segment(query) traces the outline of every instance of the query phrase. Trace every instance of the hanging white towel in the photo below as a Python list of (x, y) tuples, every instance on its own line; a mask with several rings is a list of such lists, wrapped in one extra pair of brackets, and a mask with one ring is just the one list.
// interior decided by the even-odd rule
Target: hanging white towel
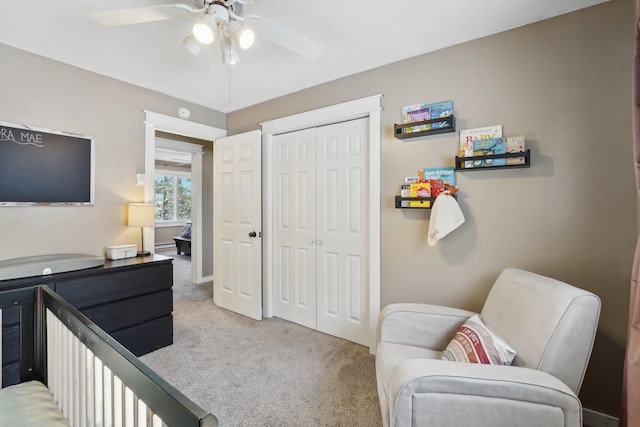
[(429, 246), (434, 246), (439, 239), (441, 239), (461, 225), (465, 220), (464, 216), (455, 198), (448, 194), (444, 193), (436, 197), (432, 208), (428, 233), (428, 242)]

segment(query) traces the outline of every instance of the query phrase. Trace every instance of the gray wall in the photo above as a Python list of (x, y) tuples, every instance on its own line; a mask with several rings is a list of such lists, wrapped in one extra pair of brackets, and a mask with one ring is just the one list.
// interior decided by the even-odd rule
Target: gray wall
[(213, 276), (213, 177), (213, 142), (204, 146), (203, 151), (203, 156), (202, 160), (203, 166), (202, 180), (203, 184), (202, 193), (202, 209), (203, 213), (202, 230), (202, 271), (203, 277)]
[(172, 226), (170, 227), (155, 227), (154, 231), (155, 239), (155, 247), (166, 245), (171, 245), (175, 247), (175, 242), (173, 239), (173, 237), (179, 236), (183, 226)]
[(0, 207), (0, 235), (4, 244), (0, 246), (0, 259), (51, 253), (83, 253), (104, 256), (105, 246), (129, 243), (140, 244), (140, 230), (126, 226), (127, 202), (144, 200), (143, 187), (136, 186), (136, 173), (144, 173), (144, 109), (175, 117), (180, 106), (191, 109), (193, 121), (221, 128), (226, 127), (226, 115), (212, 110), (41, 57), (0, 44), (0, 97), (0, 121), (8, 122), (95, 136), (96, 146), (96, 203), (94, 207)]
[[(406, 301), (445, 304), (478, 311), (494, 279), (504, 267), (513, 266), (556, 278), (597, 293), (602, 298), (602, 311), (596, 345), (581, 395), (585, 407), (614, 415), (618, 412), (622, 360), (625, 342), (631, 264), (637, 233), (637, 214), (632, 155), (631, 112), (631, 85), (635, 12), (633, 0), (619, 0), (362, 73), (229, 114), (227, 124), (230, 135), (258, 128), (260, 122), (379, 93), (384, 94), (382, 118), (382, 290), (382, 305)], [(402, 141), (393, 137), (393, 124), (401, 122), (401, 107), (417, 103), (453, 100), (458, 130), (502, 123), (506, 134), (524, 134), (532, 154), (532, 168), (524, 169), (456, 173), (460, 190), (458, 200), (467, 222), (432, 248), (426, 245), (430, 212), (394, 209), (394, 200), (404, 176), (414, 175), (419, 167), (453, 166), (458, 147), (457, 133)]]

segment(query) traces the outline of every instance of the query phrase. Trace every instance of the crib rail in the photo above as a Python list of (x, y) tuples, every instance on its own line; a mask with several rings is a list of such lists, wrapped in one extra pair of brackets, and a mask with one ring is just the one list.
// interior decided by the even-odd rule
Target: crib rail
[(72, 426), (87, 427), (99, 425), (104, 426), (158, 427), (163, 426), (193, 427), (218, 426), (217, 419), (189, 399), (160, 377), (122, 346), (54, 292), (44, 286), (13, 291), (0, 292), (0, 309), (21, 306), (21, 354), (20, 361), (21, 381), (37, 379), (46, 384), (59, 407)]

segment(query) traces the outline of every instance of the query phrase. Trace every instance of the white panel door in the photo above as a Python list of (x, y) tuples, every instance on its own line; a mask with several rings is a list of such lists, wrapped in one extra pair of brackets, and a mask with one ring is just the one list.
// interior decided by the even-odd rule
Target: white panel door
[(317, 128), (316, 135), (317, 261), (317, 330), (364, 345), (369, 345), (368, 248), (368, 147), (368, 118)]
[(262, 318), (261, 233), (261, 131), (254, 131), (248, 133), (217, 139), (214, 144), (214, 264), (214, 302), (222, 307), (257, 320)]
[(273, 214), (274, 222), (273, 251), (274, 315), (364, 345), (368, 345), (368, 231), (368, 118), (274, 136), (274, 157)]
[(273, 254), (274, 312), (277, 316), (311, 328), (316, 328), (316, 237), (315, 211), (316, 207), (315, 192), (315, 129), (301, 131), (275, 136), (273, 142), (274, 175), (273, 196), (273, 234)]

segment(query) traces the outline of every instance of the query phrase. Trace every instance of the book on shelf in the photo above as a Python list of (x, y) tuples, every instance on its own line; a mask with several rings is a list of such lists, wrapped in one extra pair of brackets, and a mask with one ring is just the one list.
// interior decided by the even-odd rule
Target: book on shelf
[[(430, 117), (430, 111), (426, 104), (417, 104), (409, 106), (403, 107), (402, 110), (403, 123), (411, 123), (419, 121), (428, 120)], [(422, 124), (424, 125), (413, 126), (404, 128), (404, 132), (408, 133), (421, 131), (430, 129), (428, 124)]]
[[(521, 135), (519, 136), (506, 136), (506, 153), (512, 153), (525, 152), (525, 137)], [(517, 157), (515, 158), (506, 158), (506, 164), (508, 165), (525, 164), (525, 157)]]
[[(429, 182), (422, 182), (418, 183), (414, 183), (408, 185), (410, 186), (409, 193), (409, 197), (427, 198), (431, 197), (431, 186)], [(409, 207), (420, 208), (431, 208), (431, 203), (429, 199), (424, 201), (409, 201)]]
[[(474, 154), (491, 150), (488, 148), (484, 149), (481, 147), (490, 147), (495, 143), (496, 147), (499, 139), (501, 139), (501, 149), (505, 149), (505, 144), (502, 133), (502, 125), (494, 125), (485, 127), (461, 130), (459, 136), (460, 148), (459, 146), (460, 157), (471, 157), (475, 155), (484, 155), (486, 154)], [(464, 168), (471, 168), (481, 166), (487, 166), (487, 161), (481, 162), (476, 165), (474, 161), (464, 161)], [(503, 152), (498, 154), (504, 154), (504, 150)]]
[[(453, 101), (445, 101), (426, 105), (430, 111), (430, 119), (444, 118), (449, 117), (453, 115)], [(444, 121), (442, 122), (435, 122), (430, 124), (430, 129), (439, 129), (449, 127), (451, 126), (451, 122)]]
[[(403, 124), (441, 118), (450, 117), (453, 113), (453, 101), (444, 101), (430, 104), (418, 104), (407, 106), (402, 109)], [(420, 131), (450, 127), (452, 123), (445, 121), (441, 122), (436, 122), (429, 124), (424, 124), (405, 128), (405, 133), (416, 132)]]
[[(405, 198), (410, 197), (410, 184), (402, 184), (401, 187), (400, 198)], [(410, 202), (402, 200), (400, 206), (403, 207), (409, 207), (409, 203)]]
[[(473, 156), (499, 155), (506, 153), (506, 145), (504, 137), (497, 137), (493, 138), (473, 141)], [(502, 166), (506, 164), (505, 158), (497, 158), (495, 159), (482, 159), (480, 160), (474, 159), (473, 163), (473, 167)]]
[(456, 186), (455, 173), (455, 169), (452, 167), (442, 167), (440, 168), (426, 168), (422, 170), (423, 180), (426, 182), (430, 183), (431, 197), (436, 197), (446, 190), (447, 186)]

